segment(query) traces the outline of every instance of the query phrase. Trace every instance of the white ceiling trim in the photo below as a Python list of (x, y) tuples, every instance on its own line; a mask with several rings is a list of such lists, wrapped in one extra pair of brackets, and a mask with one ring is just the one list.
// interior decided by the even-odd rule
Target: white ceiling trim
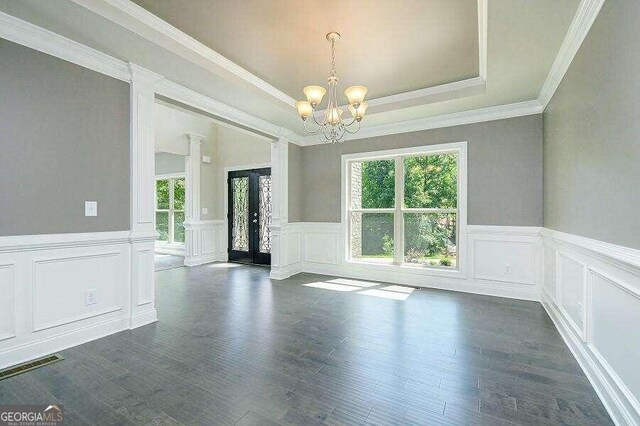
[[(224, 70), (232, 76), (252, 85), (281, 102), (285, 103), (293, 113), (296, 100), (260, 78), (143, 8), (129, 0), (71, 0), (77, 4), (184, 58), (211, 71)], [(368, 100), (369, 106), (374, 106), (378, 113), (412, 106), (444, 101), (484, 93), (486, 84), (487, 64), (487, 0), (478, 0), (478, 28), (479, 76), (475, 78), (429, 87)]]
[(79, 5), (105, 18), (160, 46), (188, 60), (215, 72), (225, 71), (231, 75), (244, 81), (293, 108), (295, 104), (295, 100), (275, 87), (203, 44), (136, 4), (128, 0), (71, 0)]
[[(498, 120), (542, 113), (544, 108), (537, 100), (527, 101), (478, 109), (404, 121), (369, 127), (363, 127), (358, 133), (348, 136), (347, 142), (353, 140), (419, 131)], [(306, 146), (325, 144), (315, 135), (309, 135), (293, 141), (299, 145)]]
[(543, 85), (540, 93), (538, 99), (544, 108), (546, 108), (569, 68), (575, 56), (591, 28), (603, 5), (606, 0), (582, 0), (579, 5), (576, 13), (569, 28), (549, 73)]
[(0, 37), (13, 42), (56, 57), (117, 79), (129, 82), (131, 78), (131, 73), (128, 64), (99, 51), (13, 16), (0, 11)]

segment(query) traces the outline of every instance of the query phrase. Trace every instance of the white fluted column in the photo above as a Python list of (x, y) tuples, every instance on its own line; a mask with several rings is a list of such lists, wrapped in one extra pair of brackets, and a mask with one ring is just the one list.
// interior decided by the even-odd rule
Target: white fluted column
[(185, 233), (185, 266), (193, 266), (201, 263), (197, 260), (202, 254), (201, 213), (201, 149), (206, 137), (193, 133), (188, 133), (187, 136), (189, 143), (189, 155), (185, 158), (186, 190), (185, 223), (184, 221)]
[(157, 234), (155, 228), (154, 182), (155, 178), (154, 121), (155, 86), (163, 77), (134, 64), (129, 63), (132, 76), (130, 87), (130, 150), (131, 166), (130, 171), (131, 193), (130, 205), (131, 277), (130, 310), (130, 327), (134, 328), (156, 321), (154, 271), (154, 242)]
[(270, 277), (273, 279), (282, 279), (286, 275), (283, 268), (287, 265), (286, 252), (286, 228), (288, 221), (288, 146), (289, 140), (281, 136), (278, 140), (272, 141), (271, 148), (272, 197), (272, 213), (271, 236), (272, 240), (271, 259), (271, 270)]

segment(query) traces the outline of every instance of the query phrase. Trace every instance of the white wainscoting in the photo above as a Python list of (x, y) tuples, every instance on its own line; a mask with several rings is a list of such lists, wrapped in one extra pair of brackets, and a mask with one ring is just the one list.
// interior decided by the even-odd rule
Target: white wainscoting
[(435, 275), (433, 271), (415, 268), (390, 272), (376, 264), (349, 263), (345, 261), (344, 229), (340, 223), (295, 223), (283, 225), (273, 233), (280, 241), (278, 253), (273, 253), (272, 278), (283, 279), (300, 272), (305, 272), (452, 290), (531, 300), (540, 300), (617, 425), (640, 426), (640, 251), (569, 234), (533, 227), (468, 226), (466, 262), (468, 266), (465, 278), (454, 278)]
[(277, 280), (284, 279), (303, 271), (302, 252), (302, 236), (303, 229), (300, 222), (278, 226), (271, 227), (272, 235), (272, 241), (271, 264), (270, 278)]
[(467, 271), (461, 276), (453, 276), (447, 271), (417, 267), (390, 268), (386, 266), (359, 262), (345, 262), (345, 246), (343, 242), (343, 226), (339, 223), (307, 223), (284, 224), (279, 233), (279, 238), (287, 240), (281, 247), (280, 259), (272, 263), (272, 279), (282, 279), (300, 272), (306, 272), (396, 283), (420, 287), (428, 287), (539, 301), (542, 278), (541, 271), (542, 254), (538, 227), (468, 226), (468, 252), (460, 254), (468, 266)]
[(544, 280), (542, 300), (544, 306), (567, 344), (585, 372), (617, 425), (640, 425), (640, 251), (543, 228), (541, 233), (544, 247)]
[[(153, 280), (152, 259), (140, 258), (147, 250), (153, 258), (152, 246), (155, 233), (133, 237), (130, 231), (76, 234), (0, 237), (0, 369), (120, 331), (149, 323), (157, 319), (153, 302)], [(89, 291), (96, 293), (95, 304), (86, 304), (86, 298)], [(135, 288), (135, 282), (146, 285), (142, 289)], [(133, 276), (134, 271), (142, 275)]]
[(185, 253), (185, 266), (195, 266), (218, 261), (228, 261), (227, 244), (227, 222), (224, 220), (206, 220), (189, 223), (185, 222), (186, 241), (187, 241)]

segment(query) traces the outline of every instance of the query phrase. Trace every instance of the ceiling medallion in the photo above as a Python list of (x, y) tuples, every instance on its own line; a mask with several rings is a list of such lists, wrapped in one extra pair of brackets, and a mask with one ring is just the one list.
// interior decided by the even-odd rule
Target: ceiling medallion
[[(302, 90), (308, 100), (296, 102), (296, 107), (307, 131), (313, 134), (320, 133), (322, 141), (331, 143), (342, 142), (344, 137), (347, 133), (354, 134), (360, 129), (360, 123), (365, 114), (367, 103), (363, 101), (368, 89), (363, 86), (352, 86), (347, 88), (344, 93), (348, 100), (349, 104), (348, 108), (353, 118), (347, 122), (342, 117), (344, 110), (338, 105), (337, 92), (337, 87), (338, 80), (335, 69), (335, 43), (340, 38), (340, 34), (336, 32), (331, 32), (326, 35), (327, 40), (331, 43), (331, 70), (327, 79), (329, 96), (323, 119), (319, 122), (315, 114), (319, 105), (327, 91), (323, 86), (307, 86)], [(317, 126), (314, 130), (307, 127), (307, 120), (310, 116)]]

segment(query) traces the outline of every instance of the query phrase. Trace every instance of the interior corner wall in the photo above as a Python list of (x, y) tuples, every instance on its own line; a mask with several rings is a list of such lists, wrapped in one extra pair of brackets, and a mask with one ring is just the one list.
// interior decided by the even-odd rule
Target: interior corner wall
[(301, 202), (302, 188), (302, 175), (303, 171), (301, 163), (302, 153), (302, 147), (290, 143), (288, 147), (288, 220), (290, 223), (302, 221), (302, 206)]
[(640, 42), (636, 32), (640, 25), (640, 1), (606, 1), (544, 114), (544, 227), (551, 229), (637, 249), (640, 248), (640, 135)]
[[(290, 206), (295, 203), (301, 206), (301, 222), (340, 222), (341, 184), (341, 155), (346, 154), (464, 141), (468, 141), (468, 224), (473, 225), (525, 226), (542, 226), (542, 191), (542, 115), (533, 115), (487, 122), (349, 141), (339, 144), (316, 145), (302, 148), (298, 168), (291, 166), (294, 156), (290, 156), (290, 183), (289, 188)], [(297, 186), (290, 184), (298, 180), (304, 189), (297, 195)]]
[[(129, 116), (130, 101), (129, 84), (34, 50), (0, 39), (0, 172), (0, 193), (3, 201), (0, 219), (0, 236), (129, 230), (130, 165)], [(84, 204), (85, 200), (98, 201), (98, 217), (84, 217)]]

